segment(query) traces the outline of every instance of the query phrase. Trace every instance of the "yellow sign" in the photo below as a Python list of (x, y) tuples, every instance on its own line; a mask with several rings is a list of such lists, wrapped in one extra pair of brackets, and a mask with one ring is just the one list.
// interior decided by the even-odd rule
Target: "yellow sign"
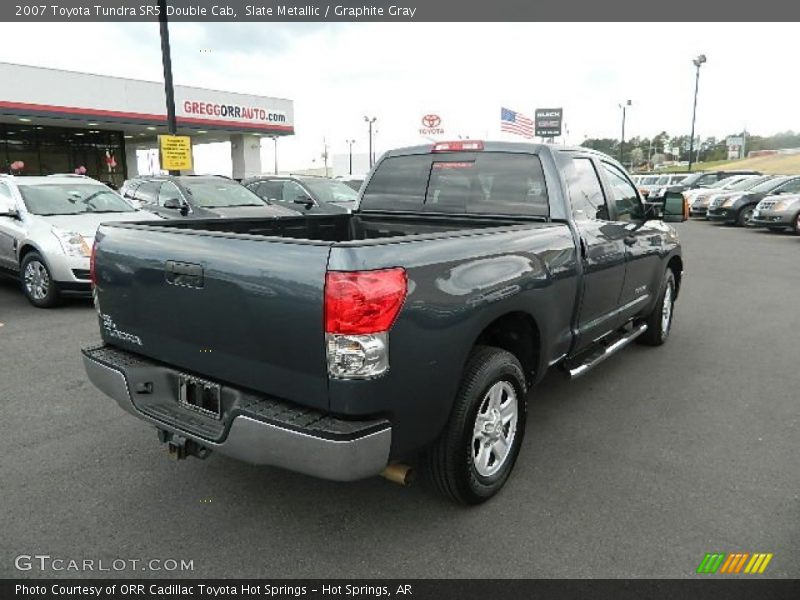
[(160, 163), (161, 169), (169, 171), (176, 170), (193, 170), (191, 137), (187, 136), (165, 135), (159, 135)]

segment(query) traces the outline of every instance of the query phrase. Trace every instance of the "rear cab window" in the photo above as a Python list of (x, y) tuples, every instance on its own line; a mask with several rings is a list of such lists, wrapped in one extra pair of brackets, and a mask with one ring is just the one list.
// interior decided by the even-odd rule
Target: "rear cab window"
[(533, 154), (501, 152), (455, 152), (423, 154), (390, 157), (382, 161), (364, 189), (360, 210), (414, 211), (463, 214), (549, 216), (549, 203), (543, 170), (539, 157)]

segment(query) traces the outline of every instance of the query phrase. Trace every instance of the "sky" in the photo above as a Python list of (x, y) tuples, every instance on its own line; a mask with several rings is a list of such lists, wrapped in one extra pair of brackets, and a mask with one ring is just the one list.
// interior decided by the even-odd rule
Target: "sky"
[[(692, 59), (701, 52), (709, 58), (701, 71), (697, 116), (697, 135), (721, 137), (744, 129), (762, 136), (800, 127), (800, 80), (795, 73), (797, 26), (791, 23), (692, 24), (520, 23), (170, 23), (174, 83), (295, 100), (295, 136), (279, 141), (280, 168), (287, 169), (320, 166), (324, 137), (332, 154), (347, 153), (347, 139), (355, 139), (354, 152), (366, 152), (368, 141), (364, 116), (377, 117), (375, 143), (378, 154), (389, 148), (425, 142), (418, 131), (423, 114), (440, 114), (446, 138), (521, 139), (498, 131), (501, 105), (532, 116), (536, 107), (563, 107), (569, 143), (579, 144), (587, 137), (620, 137), (621, 102), (633, 101), (627, 112), (626, 137), (654, 135), (664, 130), (674, 135), (689, 135), (695, 72)], [(158, 24), (154, 23), (0, 23), (0, 61), (160, 81), (162, 73)], [(227, 160), (227, 146), (217, 146), (202, 156), (205, 161)], [(272, 164), (272, 141), (263, 140), (262, 163), (266, 171)]]

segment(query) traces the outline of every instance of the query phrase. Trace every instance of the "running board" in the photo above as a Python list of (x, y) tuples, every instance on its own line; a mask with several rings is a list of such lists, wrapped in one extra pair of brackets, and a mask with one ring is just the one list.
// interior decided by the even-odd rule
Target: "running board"
[(589, 356), (582, 362), (573, 368), (567, 367), (567, 373), (571, 380), (583, 375), (629, 344), (641, 335), (647, 331), (647, 324), (642, 323), (606, 347), (599, 353), (594, 353)]

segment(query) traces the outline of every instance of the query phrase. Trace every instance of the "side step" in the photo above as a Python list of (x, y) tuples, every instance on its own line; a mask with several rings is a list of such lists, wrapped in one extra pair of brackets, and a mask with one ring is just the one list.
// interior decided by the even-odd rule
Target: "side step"
[(567, 363), (566, 366), (566, 371), (571, 380), (583, 375), (629, 344), (645, 332), (648, 327), (643, 323), (617, 338), (612, 343), (600, 347), (600, 349), (590, 353), (580, 363), (574, 363), (574, 367)]

